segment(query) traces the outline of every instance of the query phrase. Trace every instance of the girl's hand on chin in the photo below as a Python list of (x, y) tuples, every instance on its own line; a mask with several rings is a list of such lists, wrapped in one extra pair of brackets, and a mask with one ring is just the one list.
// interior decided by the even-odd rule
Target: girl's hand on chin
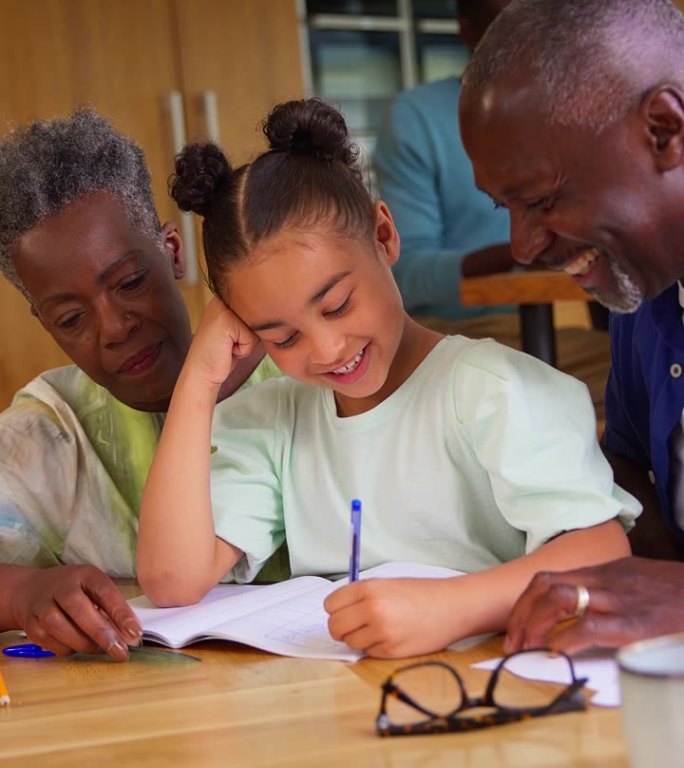
[(188, 362), (194, 370), (203, 372), (210, 383), (219, 386), (224, 382), (234, 368), (236, 361), (251, 354), (260, 343), (259, 338), (218, 298), (214, 296), (205, 309), (188, 354)]

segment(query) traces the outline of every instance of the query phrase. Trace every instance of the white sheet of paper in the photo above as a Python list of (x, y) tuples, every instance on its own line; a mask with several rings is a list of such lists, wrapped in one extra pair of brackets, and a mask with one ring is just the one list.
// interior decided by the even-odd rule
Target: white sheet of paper
[[(598, 706), (615, 707), (620, 705), (619, 671), (617, 663), (613, 657), (598, 653), (594, 655), (585, 654), (573, 659), (576, 676), (589, 678), (585, 686), (596, 693), (591, 699), (591, 703)], [(553, 682), (563, 682), (565, 678), (565, 663), (560, 659), (547, 658), (542, 660), (537, 654), (523, 654), (511, 661), (511, 671), (523, 678), (531, 680)], [(500, 657), (471, 665), (475, 668), (489, 670), (494, 669), (502, 659)]]

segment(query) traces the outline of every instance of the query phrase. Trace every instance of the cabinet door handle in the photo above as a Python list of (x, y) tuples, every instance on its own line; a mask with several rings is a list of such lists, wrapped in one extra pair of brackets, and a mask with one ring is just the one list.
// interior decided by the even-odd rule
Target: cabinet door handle
[[(198, 283), (199, 271), (194, 221), (190, 212), (180, 212), (180, 224), (186, 259), (186, 267), (185, 280), (186, 284), (194, 286)], [(168, 93), (168, 104), (171, 122), (174, 153), (179, 154), (186, 142), (183, 97), (180, 91), (175, 90)]]
[(200, 96), (200, 106), (204, 117), (206, 138), (210, 141), (216, 144), (220, 144), (220, 138), (219, 121), (217, 96), (215, 91), (210, 90), (202, 92)]

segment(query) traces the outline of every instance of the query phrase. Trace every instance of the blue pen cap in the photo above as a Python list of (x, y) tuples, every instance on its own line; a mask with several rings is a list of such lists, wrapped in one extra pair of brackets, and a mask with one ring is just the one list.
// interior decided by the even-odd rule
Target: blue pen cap
[(7, 656), (11, 657), (32, 658), (39, 658), (55, 656), (53, 652), (47, 650), (36, 644), (30, 643), (23, 643), (21, 644), (7, 647), (3, 649), (2, 653)]
[(351, 508), (352, 512), (359, 511), (361, 511), (361, 501), (357, 499), (353, 499), (351, 503)]

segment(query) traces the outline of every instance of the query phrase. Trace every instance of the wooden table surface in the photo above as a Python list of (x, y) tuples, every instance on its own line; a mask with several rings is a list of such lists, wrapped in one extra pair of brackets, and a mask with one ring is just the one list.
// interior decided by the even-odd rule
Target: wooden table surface
[(544, 304), (559, 301), (590, 301), (591, 297), (579, 286), (569, 274), (560, 271), (542, 270), (523, 270), (461, 279), (460, 301), (465, 306), (495, 306), (513, 304)]
[(553, 303), (563, 301), (591, 301), (591, 297), (567, 273), (549, 270), (534, 270), (527, 269), (488, 275), (480, 277), (462, 278), (460, 284), (460, 301), (463, 306), (497, 306), (517, 304), (520, 317), (521, 345), (523, 350), (554, 366), (556, 365), (556, 346), (553, 309)]
[[(374, 722), (380, 699), (380, 683), (403, 662), (365, 659), (353, 665), (273, 656), (233, 644), (213, 642), (194, 646), (185, 651), (201, 658), (201, 662), (175, 662), (144, 655), (124, 665), (91, 658), (18, 659), (0, 655), (0, 662), (13, 702), (0, 710), (0, 766), (35, 768), (130, 766), (296, 766), (316, 768), (410, 768), (548, 768), (573, 767), (627, 768), (619, 710), (591, 708), (586, 712), (566, 714), (459, 734), (381, 738), (374, 733)], [(470, 663), (501, 654), (500, 639), (494, 638), (471, 650), (433, 655), (457, 666), (469, 690), (476, 694), (483, 689), (488, 673), (470, 668)], [(0, 647), (21, 641), (17, 632), (0, 633)]]

